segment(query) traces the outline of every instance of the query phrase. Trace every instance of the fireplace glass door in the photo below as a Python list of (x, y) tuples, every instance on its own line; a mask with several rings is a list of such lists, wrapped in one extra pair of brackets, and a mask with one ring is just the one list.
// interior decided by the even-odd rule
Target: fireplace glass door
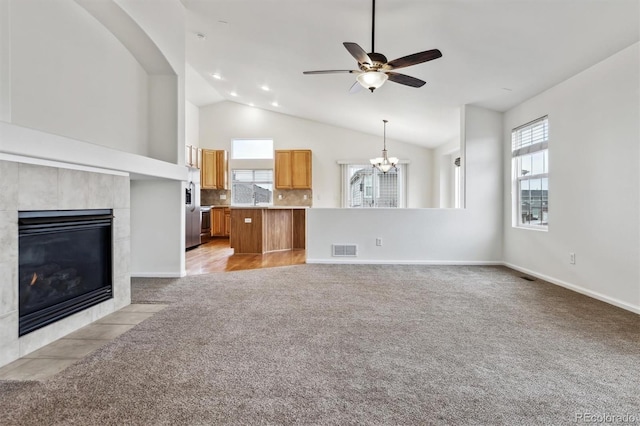
[(53, 211), (19, 212), (19, 335), (23, 335), (106, 300), (112, 298), (112, 210), (83, 210), (79, 211)]

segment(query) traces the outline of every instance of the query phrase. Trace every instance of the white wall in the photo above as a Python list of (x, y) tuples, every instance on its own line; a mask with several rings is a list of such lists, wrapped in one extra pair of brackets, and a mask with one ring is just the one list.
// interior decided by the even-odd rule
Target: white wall
[[(512, 109), (506, 113), (504, 122), (505, 192), (504, 258), (509, 265), (533, 272), (552, 281), (640, 313), (640, 220), (639, 199), (640, 95), (639, 44), (636, 44)], [(511, 227), (511, 186), (510, 137), (511, 129), (546, 114), (549, 118), (549, 224), (548, 233)], [(576, 265), (569, 264), (569, 252), (576, 254)]]
[(61, 0), (26, 0), (10, 2), (11, 28), (11, 119), (14, 124), (44, 131), (137, 154), (147, 154), (148, 79), (146, 73), (128, 50), (85, 10), (74, 2)]
[[(447, 263), (501, 263), (502, 256), (502, 114), (477, 107), (466, 106), (463, 111), (462, 120), (464, 144), (466, 148), (467, 202), (465, 209), (309, 209), (307, 215), (307, 262), (312, 263), (432, 263), (436, 264)], [(335, 244), (358, 244), (358, 257), (352, 258), (331, 257), (331, 245)], [(376, 237), (383, 238), (383, 245), (379, 248), (375, 244)]]
[(185, 107), (185, 144), (195, 146), (199, 146), (199, 108), (191, 103), (187, 101)]
[[(148, 75), (132, 52), (94, 16), (77, 2), (66, 0), (0, 0), (0, 33), (3, 37), (0, 43), (0, 81), (2, 94), (9, 93), (11, 98), (1, 100), (0, 153), (11, 154), (10, 160), (29, 162), (31, 158), (50, 159), (82, 166), (92, 166), (129, 172), (132, 179), (153, 178), (135, 189), (135, 198), (146, 200), (147, 206), (137, 202), (131, 210), (132, 258), (136, 259), (136, 270), (146, 274), (179, 275), (184, 273), (184, 192), (182, 186), (187, 174), (184, 166), (184, 46), (185, 28), (184, 9), (179, 0), (165, 0), (161, 2), (116, 1), (130, 17), (147, 35), (172, 67), (168, 75)], [(146, 237), (162, 231), (164, 244), (156, 245), (153, 238)], [(151, 207), (157, 210), (153, 221), (149, 221), (147, 213)], [(157, 207), (169, 205), (168, 212)], [(149, 56), (159, 53), (155, 50)]]
[[(185, 72), (186, 54), (185, 48), (186, 26), (186, 16), (184, 7), (179, 0), (148, 1), (130, 0), (112, 0), (129, 14), (159, 49), (173, 70), (175, 76), (155, 76), (150, 87), (150, 97), (154, 103), (160, 101), (159, 109), (150, 104), (151, 113), (149, 122), (150, 130), (150, 150), (148, 155), (158, 159), (184, 165), (185, 105)], [(161, 89), (161, 94), (152, 92), (156, 89)], [(153, 129), (159, 129), (155, 134)]]
[(184, 7), (179, 0), (144, 1), (136, 0), (112, 0), (122, 8), (152, 40), (162, 53), (176, 75), (185, 76), (185, 39), (186, 35), (185, 26), (186, 16)]
[(433, 159), (434, 165), (432, 178), (433, 196), (432, 206), (443, 208), (455, 208), (454, 166), (453, 162), (457, 156), (461, 156), (461, 146), (459, 139), (454, 139), (443, 144), (435, 149), (433, 153)]
[[(184, 99), (180, 100), (177, 88), (178, 80), (175, 75), (153, 75), (148, 77), (149, 83), (149, 147), (146, 155), (160, 160), (177, 164), (184, 164), (184, 135), (178, 138), (178, 104), (184, 104)], [(184, 111), (184, 105), (179, 109)]]
[[(313, 207), (339, 207), (341, 202), (340, 167), (337, 160), (358, 160), (368, 164), (370, 158), (380, 156), (382, 149), (382, 119), (372, 119), (372, 135), (357, 132), (287, 115), (250, 107), (231, 102), (221, 102), (200, 109), (200, 144), (201, 148), (230, 149), (231, 140), (235, 138), (273, 138), (275, 149), (311, 149), (313, 153)], [(387, 147), (390, 156), (394, 156), (404, 160), (410, 160), (408, 175), (408, 207), (429, 207), (431, 200), (431, 187), (430, 183), (432, 154), (430, 149), (395, 141), (389, 136), (393, 134), (393, 123), (389, 122), (387, 126)]]
[(11, 31), (10, 4), (9, 0), (0, 0), (0, 121), (11, 122), (11, 63), (10, 59), (11, 53)]
[(185, 249), (184, 226), (179, 227), (175, 224), (184, 223), (184, 183), (176, 181), (154, 179), (131, 181), (131, 275), (138, 277), (176, 277), (185, 275), (185, 261), (184, 257)]

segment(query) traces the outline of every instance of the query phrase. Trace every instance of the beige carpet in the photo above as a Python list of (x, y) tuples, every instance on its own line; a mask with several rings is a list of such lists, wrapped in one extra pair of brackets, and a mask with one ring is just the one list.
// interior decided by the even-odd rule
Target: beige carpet
[(639, 415), (640, 316), (543, 282), (522, 280), (519, 273), (500, 267), (361, 266), (303, 265), (288, 267), (197, 276), (180, 279), (133, 279), (134, 303), (169, 303), (168, 307), (46, 382), (0, 382), (0, 425), (76, 425), (347, 424), (573, 424), (581, 414)]

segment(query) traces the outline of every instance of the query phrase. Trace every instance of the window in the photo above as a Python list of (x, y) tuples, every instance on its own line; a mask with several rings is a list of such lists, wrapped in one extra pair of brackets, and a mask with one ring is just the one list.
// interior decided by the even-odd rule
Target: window
[(514, 184), (514, 188), (517, 199), (514, 200), (516, 205), (514, 222), (517, 226), (541, 228), (546, 229), (548, 224), (548, 117), (543, 117), (513, 130), (512, 135), (512, 149)]
[(400, 207), (405, 207), (405, 198), (404, 194), (406, 167), (404, 164), (398, 165), (398, 170), (392, 169), (388, 173), (383, 173), (369, 164), (342, 164), (343, 207), (353, 208)]
[(273, 170), (269, 169), (247, 170), (242, 170), (234, 169), (232, 172), (232, 205), (271, 205), (273, 197)]
[(232, 150), (231, 159), (273, 159), (274, 154), (273, 145), (273, 139), (232, 139)]

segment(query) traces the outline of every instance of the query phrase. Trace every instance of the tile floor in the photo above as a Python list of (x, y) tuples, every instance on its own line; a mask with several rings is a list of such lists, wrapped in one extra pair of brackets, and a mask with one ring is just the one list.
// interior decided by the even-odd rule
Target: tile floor
[(7, 365), (0, 368), (0, 380), (43, 380), (63, 370), (73, 363), (84, 357), (166, 307), (168, 305), (156, 304), (132, 304), (103, 318), (41, 348)]

